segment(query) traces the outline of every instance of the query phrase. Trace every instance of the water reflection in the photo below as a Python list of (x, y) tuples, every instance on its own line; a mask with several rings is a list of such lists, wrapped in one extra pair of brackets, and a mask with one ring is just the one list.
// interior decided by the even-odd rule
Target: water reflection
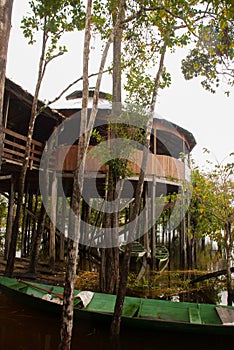
[(205, 273), (202, 271), (178, 271), (164, 271), (163, 274), (156, 274), (152, 272), (148, 277), (147, 280), (141, 281), (137, 284), (133, 284), (133, 288), (128, 290), (128, 295), (137, 296), (175, 301), (188, 302), (194, 302), (214, 304), (220, 304), (227, 305), (226, 281), (225, 278), (213, 278), (197, 283), (191, 284), (190, 282)]

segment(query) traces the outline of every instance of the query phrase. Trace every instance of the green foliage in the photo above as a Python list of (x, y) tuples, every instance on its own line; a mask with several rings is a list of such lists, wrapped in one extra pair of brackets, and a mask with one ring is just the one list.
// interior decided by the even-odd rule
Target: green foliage
[(133, 160), (134, 152), (143, 145), (146, 137), (145, 128), (147, 120), (147, 115), (144, 109), (139, 107), (136, 103), (136, 105), (127, 105), (123, 107), (120, 116), (110, 115), (109, 121), (108, 132), (112, 139), (108, 141), (105, 137), (101, 136), (98, 130), (93, 130), (92, 136), (99, 145), (89, 151), (93, 158), (99, 158), (102, 164), (110, 166), (112, 170), (112, 174), (115, 178), (115, 180), (124, 179), (133, 175), (133, 172), (131, 166), (131, 161)]
[[(154, 78), (152, 78), (152, 71), (158, 63), (165, 43), (168, 49), (172, 52), (178, 47), (182, 47), (186, 45), (190, 42), (191, 33), (194, 29), (194, 23), (200, 18), (200, 14), (196, 6), (199, 1), (134, 1), (127, 5), (125, 16), (127, 24), (123, 33), (123, 41), (124, 59), (123, 66), (126, 67), (126, 80), (125, 89), (128, 93), (128, 100), (146, 106), (150, 104), (154, 83)], [(164, 68), (159, 85), (159, 88), (169, 87), (171, 83), (171, 77), (169, 72)], [(128, 21), (131, 17), (131, 22)]]
[(200, 172), (199, 169), (194, 169), (192, 173), (193, 189), (193, 194), (190, 206), (191, 220), (191, 227), (193, 234), (200, 236), (209, 235), (212, 239), (225, 246), (230, 243), (231, 244), (229, 233), (232, 237), (234, 232), (230, 232), (234, 222), (234, 208), (233, 204), (234, 192), (234, 180), (233, 176), (234, 168), (234, 162), (227, 162), (224, 164), (215, 164), (212, 170), (206, 173), (204, 172)]
[(195, 41), (195, 48), (191, 49), (189, 54), (182, 62), (182, 71), (186, 79), (191, 79), (194, 77), (200, 76), (204, 78), (201, 83), (204, 88), (214, 93), (219, 85), (221, 77), (224, 77), (227, 85), (233, 86), (234, 82), (234, 7), (232, 3), (228, 1), (224, 2), (210, 1), (206, 16), (207, 20), (202, 22), (197, 29), (197, 35)]
[(31, 8), (32, 14), (31, 14), (22, 18), (22, 27), (24, 35), (28, 40), (28, 44), (34, 44), (36, 41), (36, 33), (40, 31), (44, 32), (44, 40), (46, 41), (47, 45), (46, 61), (50, 60), (54, 57), (62, 54), (67, 51), (65, 46), (61, 46), (57, 47), (58, 42), (63, 34), (66, 32), (73, 31), (74, 29), (81, 30), (84, 28), (85, 16), (84, 8), (80, 0), (55, 0), (57, 1), (49, 0), (33, 0), (29, 2)]
[[(191, 49), (186, 59), (182, 60), (182, 71), (186, 79), (191, 79), (198, 76), (203, 76), (202, 86), (212, 92), (219, 86), (222, 77), (224, 77), (228, 85), (233, 85), (234, 79), (233, 62), (234, 48), (233, 44), (234, 40), (233, 20), (234, 8), (231, 1), (199, 1), (193, 0), (171, 1), (158, 1), (146, 0), (144, 1), (132, 1), (126, 2), (125, 17), (125, 22), (122, 41), (124, 54), (123, 65), (126, 71), (126, 80), (125, 89), (128, 93), (128, 99), (145, 106), (149, 105), (152, 88), (154, 82), (152, 78), (152, 70), (158, 63), (163, 44), (166, 43), (168, 49), (173, 53), (177, 47), (183, 47), (190, 44)], [(160, 88), (169, 87), (171, 82), (169, 73), (164, 72), (160, 84)]]

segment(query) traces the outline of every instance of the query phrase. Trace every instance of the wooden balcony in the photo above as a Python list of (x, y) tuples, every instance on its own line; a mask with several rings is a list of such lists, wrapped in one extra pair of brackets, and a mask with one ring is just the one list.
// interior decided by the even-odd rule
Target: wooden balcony
[[(149, 153), (146, 172), (145, 176), (156, 176), (162, 178), (169, 178), (179, 180), (183, 180), (185, 177), (185, 164), (180, 160), (167, 156)], [(2, 161), (19, 165), (21, 166), (25, 155), (26, 137), (11, 130), (3, 128), (3, 136)], [(77, 145), (71, 146), (62, 146), (55, 151), (52, 155), (52, 158), (50, 164), (52, 170), (59, 170), (65, 172), (72, 172), (75, 170), (77, 158)], [(44, 144), (33, 139), (32, 141), (29, 164), (30, 169), (39, 169), (41, 157), (44, 149)], [(104, 173), (108, 170), (106, 165), (102, 165), (100, 160), (96, 156), (95, 158), (88, 152), (85, 169), (86, 173), (87, 174), (92, 177), (99, 171), (99, 173)], [(142, 158), (142, 151), (138, 150), (131, 156), (130, 164), (133, 174), (139, 175)], [(93, 146), (89, 146), (89, 150), (92, 150)]]
[[(154, 175), (161, 178), (169, 178), (179, 180), (185, 180), (185, 164), (181, 160), (166, 156), (149, 153), (147, 167), (145, 176), (150, 176)], [(62, 146), (53, 154), (55, 161), (54, 166), (54, 170), (58, 170), (66, 172), (71, 172), (75, 170), (77, 158), (77, 145), (71, 146)], [(104, 173), (108, 170), (106, 165), (102, 165), (100, 159), (96, 158), (98, 157), (93, 158), (89, 153), (86, 160), (85, 170), (87, 174), (92, 177), (92, 172), (94, 177), (98, 170), (99, 172)], [(131, 167), (134, 174), (139, 175), (140, 169), (142, 158), (142, 151), (138, 150), (131, 156)], [(89, 147), (89, 150), (92, 150), (92, 147)]]
[[(26, 145), (27, 137), (17, 133), (11, 130), (6, 128), (2, 128), (3, 134), (2, 163), (7, 162), (18, 165), (22, 165), (25, 154), (25, 149)], [(29, 169), (39, 169), (40, 162), (42, 153), (44, 148), (44, 144), (40, 142), (33, 139), (32, 141), (30, 154), (29, 161)]]

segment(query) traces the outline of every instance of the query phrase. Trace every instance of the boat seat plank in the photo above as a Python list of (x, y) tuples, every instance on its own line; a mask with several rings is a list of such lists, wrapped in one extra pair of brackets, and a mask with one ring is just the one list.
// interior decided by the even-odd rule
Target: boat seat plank
[(216, 310), (223, 324), (233, 324), (234, 326), (234, 309), (230, 309), (222, 307), (216, 307)]
[(189, 317), (190, 323), (202, 324), (202, 322), (199, 309), (197, 308), (189, 308)]
[(133, 303), (135, 304), (130, 304), (123, 308), (123, 316), (128, 317), (134, 317), (137, 313), (140, 307), (140, 304), (138, 303)]

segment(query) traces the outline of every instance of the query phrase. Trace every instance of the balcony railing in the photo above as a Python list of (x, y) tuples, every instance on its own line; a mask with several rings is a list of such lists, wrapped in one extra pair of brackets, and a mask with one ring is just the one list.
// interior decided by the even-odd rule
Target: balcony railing
[[(21, 165), (25, 156), (25, 152), (27, 137), (6, 128), (2, 128), (3, 134), (2, 160)], [(34, 168), (39, 169), (40, 162), (42, 153), (44, 148), (44, 144), (40, 142), (33, 139), (31, 145), (29, 160), (29, 168), (32, 169)]]
[[(177, 180), (181, 180), (185, 179), (185, 164), (180, 160), (172, 157), (161, 155), (156, 155), (149, 152), (146, 172), (146, 176), (154, 175), (158, 177), (175, 179)], [(53, 155), (55, 160), (54, 167), (55, 170), (65, 171), (69, 172), (74, 171), (76, 167), (77, 157), (77, 145), (73, 145), (71, 146), (63, 146), (59, 147)], [(86, 173), (96, 173), (97, 171), (104, 172), (107, 170), (107, 166), (103, 165), (98, 157), (93, 157), (88, 154), (86, 160), (85, 169)], [(140, 171), (140, 168), (143, 154), (141, 150), (137, 150), (131, 157), (131, 164), (130, 166), (134, 174), (138, 175)], [(90, 145), (89, 150), (93, 149)]]
[[(172, 157), (161, 155), (156, 155), (149, 152), (146, 172), (146, 176), (154, 175), (163, 178), (169, 178), (179, 180), (185, 179), (185, 164), (180, 160)], [(6, 128), (3, 128), (3, 133), (4, 137), (3, 139), (2, 160), (21, 165), (25, 156), (25, 150), (27, 137)], [(53, 152), (50, 164), (51, 170), (58, 170), (68, 172), (74, 171), (76, 167), (77, 155), (77, 145), (71, 146), (61, 146)], [(33, 139), (32, 141), (29, 162), (29, 169), (39, 169), (41, 158), (44, 148), (44, 144)], [(107, 166), (101, 164), (101, 160), (96, 157), (95, 158), (88, 154), (87, 156), (85, 169), (86, 173), (97, 173), (97, 171), (105, 173), (107, 170)], [(138, 150), (131, 156), (131, 164), (130, 166), (134, 174), (139, 175), (142, 158), (142, 151)], [(91, 145), (89, 149), (90, 151), (93, 147)]]

